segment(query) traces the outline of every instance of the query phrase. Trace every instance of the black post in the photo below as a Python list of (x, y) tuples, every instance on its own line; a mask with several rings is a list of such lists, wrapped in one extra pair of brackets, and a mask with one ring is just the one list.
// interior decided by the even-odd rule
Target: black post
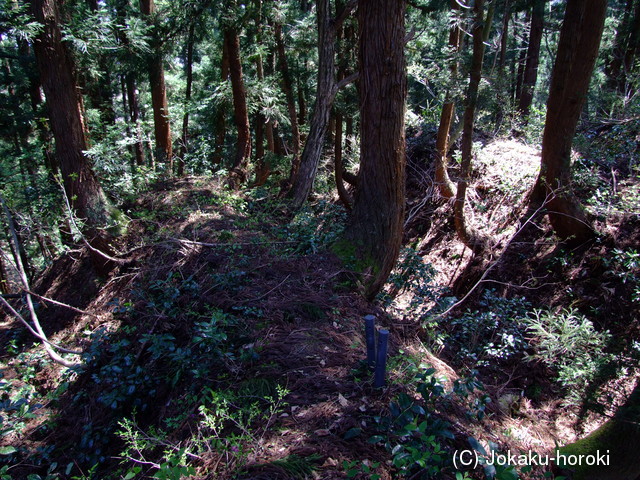
[(375, 329), (374, 324), (375, 320), (375, 316), (371, 315), (364, 316), (365, 324), (366, 347), (367, 349), (367, 364), (370, 369), (373, 370), (375, 365)]
[(387, 345), (388, 343), (389, 331), (385, 329), (381, 329), (378, 333), (378, 341), (377, 356), (375, 364), (374, 385), (375, 388), (379, 388), (384, 387), (385, 383), (386, 365)]

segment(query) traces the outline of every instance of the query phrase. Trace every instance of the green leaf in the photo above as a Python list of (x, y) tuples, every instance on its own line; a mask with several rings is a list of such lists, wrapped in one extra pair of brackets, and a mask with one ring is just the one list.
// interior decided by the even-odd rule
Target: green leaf
[(4, 447), (0, 447), (0, 455), (10, 455), (17, 452), (17, 449), (14, 447), (10, 446), (6, 446)]
[(346, 440), (357, 437), (361, 435), (362, 431), (360, 428), (351, 428), (344, 434), (343, 438)]
[(368, 439), (368, 443), (375, 444), (380, 442), (384, 440), (385, 438), (384, 436), (380, 435), (374, 435)]
[(486, 450), (484, 448), (475, 438), (470, 436), (469, 438), (468, 436), (468, 441), (471, 447), (476, 451), (486, 456), (487, 454)]

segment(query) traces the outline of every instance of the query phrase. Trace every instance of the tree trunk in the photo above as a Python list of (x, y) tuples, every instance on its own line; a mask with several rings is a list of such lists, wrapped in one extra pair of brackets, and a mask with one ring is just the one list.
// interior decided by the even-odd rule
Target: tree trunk
[(10, 286), (8, 273), (7, 269), (5, 265), (4, 256), (4, 252), (0, 251), (0, 294), (6, 295), (10, 293)]
[(496, 104), (495, 131), (498, 132), (502, 125), (504, 118), (505, 110), (508, 105), (508, 87), (507, 76), (505, 71), (506, 61), (506, 54), (508, 49), (509, 39), (509, 25), (511, 14), (510, 0), (504, 0), (504, 10), (501, 36), (500, 37), (500, 51), (498, 61), (498, 73), (496, 76), (496, 96), (497, 100)]
[(563, 240), (571, 239), (578, 244), (594, 237), (593, 227), (585, 212), (571, 190), (571, 148), (581, 110), (587, 94), (590, 80), (598, 53), (606, 12), (607, 0), (568, 0), (558, 46), (555, 64), (552, 73), (542, 145), (541, 171), (531, 196), (532, 205), (545, 205), (551, 222), (556, 233)]
[(185, 112), (183, 117), (182, 132), (182, 139), (180, 153), (178, 160), (177, 171), (178, 176), (184, 176), (184, 158), (188, 151), (188, 143), (189, 111), (192, 92), (193, 74), (193, 56), (195, 23), (192, 22), (189, 27), (187, 42), (187, 49), (185, 63), (186, 78), (185, 105)]
[(336, 244), (335, 250), (345, 256), (356, 257), (358, 267), (364, 275), (363, 281), (365, 297), (372, 299), (381, 290), (397, 260), (402, 239), (405, 201), (405, 151), (404, 118), (406, 107), (407, 83), (404, 51), (405, 37), (404, 18), (405, 0), (360, 0), (358, 10), (358, 17), (360, 33), (359, 50), (360, 82), (361, 144), (360, 169), (358, 176), (358, 186), (353, 209), (343, 240)]
[[(216, 105), (215, 126), (215, 131), (216, 143), (213, 155), (213, 165), (218, 166), (222, 164), (223, 158), (223, 153), (226, 135), (226, 109), (224, 105)], [(229, 56), (226, 41), (223, 40), (221, 64), (221, 80), (224, 82), (228, 81), (229, 77)]]
[[(450, 131), (455, 109), (455, 104), (452, 98), (451, 92), (447, 91), (442, 109), (436, 143), (435, 174), (436, 183), (441, 196), (448, 200), (455, 196), (455, 187), (448, 174), (447, 167), (447, 158), (450, 146), (449, 141)], [(449, 46), (453, 55), (451, 66), (451, 84), (453, 85), (457, 82), (458, 62), (458, 53), (460, 48), (461, 38), (461, 30), (459, 26), (457, 16), (460, 9), (457, 0), (450, 0), (450, 7), (452, 16), (454, 20), (449, 33)]]
[[(132, 68), (128, 68), (129, 71), (123, 75), (124, 89), (122, 96), (125, 110), (129, 115), (130, 123), (136, 131), (136, 141), (133, 145), (133, 150), (135, 158), (135, 165), (142, 166), (145, 164), (145, 158), (142, 127), (140, 120), (140, 112), (136, 82), (136, 74)], [(125, 48), (129, 48), (130, 42), (124, 27), (126, 24), (126, 9), (129, 3), (128, 0), (119, 0), (115, 5), (118, 24), (124, 26), (118, 29), (116, 35), (119, 41)]]
[(290, 194), (293, 208), (298, 210), (306, 201), (312, 189), (321, 157), (330, 117), (331, 108), (335, 95), (335, 46), (336, 32), (332, 20), (329, 0), (317, 0), (317, 14), (319, 34), (318, 39), (319, 62), (318, 69), (316, 101), (314, 105), (309, 134), (306, 140), (300, 163), (300, 169), (295, 176), (290, 177), (293, 183)]
[(528, 117), (533, 97), (534, 90), (537, 79), (541, 43), (544, 25), (544, 16), (546, 0), (536, 0), (532, 8), (529, 39), (526, 57), (526, 65), (524, 71), (518, 107), (519, 111), (526, 123)]
[[(256, 147), (255, 174), (255, 179), (253, 183), (253, 187), (264, 185), (266, 182), (271, 172), (270, 165), (265, 159), (265, 150), (264, 146), (265, 136), (271, 136), (270, 145), (273, 146), (273, 130), (269, 131), (269, 126), (265, 116), (261, 113), (257, 113), (254, 118), (255, 126), (255, 143)], [(256, 60), (256, 69), (258, 80), (263, 82), (264, 78), (264, 71), (262, 58), (259, 54)]]
[[(572, 444), (559, 448), (556, 453), (556, 466), (573, 472), (562, 471), (558, 473), (565, 475), (569, 474), (573, 480), (636, 480), (640, 475), (640, 457), (636, 446), (640, 443), (640, 383), (637, 383), (632, 393), (625, 404), (619, 408), (615, 415), (590, 434)], [(571, 455), (577, 455), (573, 458), (605, 457), (606, 461), (598, 462), (581, 462), (577, 466), (575, 461), (569, 465), (565, 465), (563, 459), (570, 460)]]
[[(168, 105), (165, 82), (164, 69), (160, 41), (156, 32), (152, 40), (152, 51), (149, 59), (148, 66), (149, 78), (151, 90), (154, 124), (154, 129), (156, 144), (156, 161), (166, 164), (167, 173), (171, 175), (173, 170), (172, 145)], [(155, 7), (154, 0), (140, 0), (141, 12), (149, 18), (150, 24), (155, 24), (157, 20), (155, 18)]]
[(31, 5), (36, 20), (42, 24), (43, 28), (34, 43), (34, 48), (43, 89), (46, 97), (51, 129), (55, 140), (55, 152), (61, 171), (66, 193), (76, 215), (86, 222), (87, 231), (97, 235), (97, 229), (103, 227), (109, 222), (111, 208), (84, 153), (87, 149), (86, 131), (80, 96), (75, 77), (72, 59), (63, 42), (60, 26), (58, 6), (55, 0), (32, 0)]
[(240, 44), (237, 30), (232, 27), (226, 27), (224, 31), (224, 40), (229, 58), (229, 68), (233, 94), (234, 114), (234, 118), (237, 130), (237, 141), (236, 152), (229, 176), (229, 184), (234, 188), (246, 182), (248, 162), (251, 154), (251, 141), (246, 94), (243, 77), (242, 66), (240, 58)]
[(484, 43), (483, 39), (485, 28), (490, 28), (485, 22), (483, 14), (483, 0), (475, 0), (474, 9), (475, 18), (473, 32), (473, 53), (469, 84), (465, 109), (463, 119), (463, 133), (461, 145), (461, 170), (454, 205), (454, 218), (457, 235), (463, 243), (476, 252), (483, 248), (483, 242), (473, 230), (467, 224), (464, 211), (466, 200), (466, 192), (470, 178), (475, 113), (478, 96), (478, 91), (482, 73), (482, 67), (484, 55)]
[[(525, 34), (523, 33), (520, 46), (519, 51), (517, 66), (517, 71), (515, 81), (515, 88), (514, 86), (516, 104), (519, 103), (522, 91), (522, 86), (524, 74), (525, 67), (526, 65), (527, 47), (525, 39)], [(527, 12), (524, 18), (530, 22), (530, 12)]]
[(136, 141), (134, 145), (134, 151), (137, 166), (143, 166), (145, 163), (145, 156), (143, 143), (142, 126), (140, 120), (140, 113), (134, 72), (128, 72), (126, 75), (126, 87), (129, 109), (131, 123), (136, 130)]
[(352, 210), (353, 199), (344, 185), (343, 173), (344, 169), (343, 160), (343, 149), (342, 145), (343, 139), (343, 120), (340, 114), (336, 113), (335, 120), (334, 152), (334, 171), (336, 186), (339, 198), (347, 210)]
[[(97, 61), (100, 73), (96, 78), (92, 78), (88, 74), (86, 78), (87, 88), (86, 92), (91, 101), (92, 106), (99, 111), (102, 122), (112, 126), (115, 122), (116, 116), (113, 106), (113, 99), (114, 93), (112, 88), (111, 73), (107, 58), (104, 54), (99, 53)], [(87, 4), (92, 14), (96, 15), (99, 9), (98, 0), (88, 0)]]
[(274, 27), (279, 67), (282, 77), (282, 88), (285, 95), (292, 133), (292, 146), (293, 156), (289, 179), (289, 186), (297, 174), (299, 168), (301, 143), (298, 120), (291, 76), (289, 70), (281, 24), (277, 23)]
[(628, 94), (632, 93), (628, 89), (626, 77), (634, 71), (638, 55), (640, 51), (640, 0), (636, 5), (636, 6), (630, 30), (630, 34), (624, 58), (624, 66), (625, 78), (622, 84), (622, 90)]

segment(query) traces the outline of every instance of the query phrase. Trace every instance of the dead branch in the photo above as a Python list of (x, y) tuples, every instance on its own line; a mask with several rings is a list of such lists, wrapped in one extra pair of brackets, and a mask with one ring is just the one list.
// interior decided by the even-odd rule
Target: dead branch
[[(55, 351), (52, 343), (48, 341), (46, 335), (41, 326), (30, 294), (26, 292), (26, 302), (30, 313), (31, 319), (35, 327), (35, 331), (31, 328), (28, 329), (35, 335), (37, 333), (36, 337), (43, 341), (46, 352), (53, 361), (68, 368), (77, 366), (78, 364), (67, 360), (62, 357)], [(0, 202), (7, 220), (10, 234), (10, 240), (13, 245), (14, 255), (14, 259), (24, 291), (29, 292), (30, 288), (27, 276), (19, 254), (15, 253), (19, 251), (19, 243), (12, 217), (8, 208), (5, 203), (4, 199), (0, 194)], [(23, 323), (28, 324), (2, 297), (2, 303), (9, 307), (13, 314), (23, 321)]]

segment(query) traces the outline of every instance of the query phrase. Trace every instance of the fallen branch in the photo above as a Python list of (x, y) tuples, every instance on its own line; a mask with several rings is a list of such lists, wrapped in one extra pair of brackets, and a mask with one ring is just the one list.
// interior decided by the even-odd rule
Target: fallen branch
[(480, 285), (485, 282), (486, 277), (501, 260), (504, 252), (506, 252), (513, 241), (518, 235), (544, 208), (548, 199), (545, 199), (546, 201), (532, 213), (518, 229), (504, 247), (503, 252), (484, 272), (481, 277), (463, 297), (441, 313), (436, 316), (438, 318), (442, 318), (458, 307), (463, 304), (476, 289)]
[[(16, 253), (19, 251), (19, 243), (12, 217), (4, 201), (4, 199), (0, 194), (0, 203), (6, 216), (10, 234), (10, 241), (13, 245), (13, 251), (15, 264), (26, 296), (26, 301), (35, 330), (22, 317), (4, 298), (1, 299), (3, 304), (10, 309), (15, 316), (29, 327), (29, 331), (44, 342), (44, 347), (47, 353), (52, 360), (59, 364), (69, 368), (77, 366), (78, 364), (67, 360), (62, 357), (54, 350), (54, 346), (47, 338), (41, 326), (33, 304), (31, 295), (29, 294), (30, 288), (27, 276), (19, 254)], [(64, 348), (64, 352), (79, 354), (82, 352), (73, 352)]]
[(42, 336), (32, 328), (30, 324), (23, 318), (21, 314), (14, 309), (3, 297), (0, 297), (0, 301), (11, 314), (18, 320), (28, 329), (30, 333), (40, 340), (56, 349), (66, 353), (81, 355), (84, 353), (80, 351), (71, 350), (56, 344), (48, 340), (46, 337)]
[(69, 309), (77, 313), (94, 317), (95, 318), (99, 318), (97, 315), (67, 304), (38, 294), (29, 290), (25, 290), (25, 294), (26, 293), (39, 299), (45, 302), (49, 303)]

